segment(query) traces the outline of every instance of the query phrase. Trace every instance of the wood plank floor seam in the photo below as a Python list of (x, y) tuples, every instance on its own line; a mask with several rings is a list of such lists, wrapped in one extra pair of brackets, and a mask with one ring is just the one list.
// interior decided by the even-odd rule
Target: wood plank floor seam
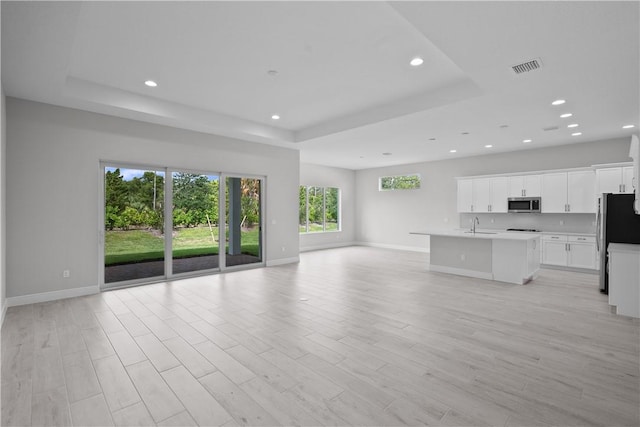
[(354, 425), (585, 426), (640, 426), (640, 321), (611, 314), (606, 297), (598, 292), (597, 275), (542, 269), (538, 278), (524, 286), (428, 272), (428, 254), (363, 247), (350, 247), (302, 253), (300, 263), (164, 282), (81, 297), (8, 308), (2, 330), (2, 425), (211, 425)]

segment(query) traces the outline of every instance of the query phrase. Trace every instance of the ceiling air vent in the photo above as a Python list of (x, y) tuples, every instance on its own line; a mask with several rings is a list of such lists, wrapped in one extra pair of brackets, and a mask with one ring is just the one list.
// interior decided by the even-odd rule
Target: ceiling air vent
[(532, 71), (541, 68), (542, 64), (541, 60), (537, 58), (512, 66), (512, 70), (517, 74), (520, 74)]
[(559, 129), (559, 127), (557, 126), (551, 126), (549, 127), (543, 128), (543, 131), (554, 131)]

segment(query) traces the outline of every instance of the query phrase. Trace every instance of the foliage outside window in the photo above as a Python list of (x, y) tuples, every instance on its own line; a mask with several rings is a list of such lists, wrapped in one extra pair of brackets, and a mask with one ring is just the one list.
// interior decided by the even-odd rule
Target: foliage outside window
[(390, 176), (380, 177), (379, 182), (379, 191), (400, 190), (408, 190), (419, 189), (421, 182), (421, 178), (419, 174), (414, 174), (410, 175)]
[(308, 233), (334, 231), (340, 231), (340, 226), (339, 218), (340, 192), (338, 188), (326, 187), (300, 186), (299, 193), (299, 231), (302, 233)]

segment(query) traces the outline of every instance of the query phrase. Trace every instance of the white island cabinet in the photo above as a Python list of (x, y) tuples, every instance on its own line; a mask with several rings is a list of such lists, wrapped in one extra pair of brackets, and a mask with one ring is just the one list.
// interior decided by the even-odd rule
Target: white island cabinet
[(609, 304), (616, 307), (616, 314), (639, 318), (640, 316), (640, 245), (636, 244), (626, 244), (610, 243), (608, 247), (609, 263)]
[(442, 231), (429, 230), (412, 232), (411, 234), (430, 235), (430, 263), (429, 270), (433, 271), (519, 284), (525, 284), (536, 276), (540, 266), (539, 235), (526, 233), (517, 233), (482, 231), (474, 233), (467, 230), (448, 230)]

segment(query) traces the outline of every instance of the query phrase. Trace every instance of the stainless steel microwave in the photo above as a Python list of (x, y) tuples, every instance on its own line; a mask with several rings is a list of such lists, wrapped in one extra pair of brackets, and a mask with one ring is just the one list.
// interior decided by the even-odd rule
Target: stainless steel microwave
[(508, 198), (508, 213), (541, 213), (541, 197), (516, 197), (514, 198)]

